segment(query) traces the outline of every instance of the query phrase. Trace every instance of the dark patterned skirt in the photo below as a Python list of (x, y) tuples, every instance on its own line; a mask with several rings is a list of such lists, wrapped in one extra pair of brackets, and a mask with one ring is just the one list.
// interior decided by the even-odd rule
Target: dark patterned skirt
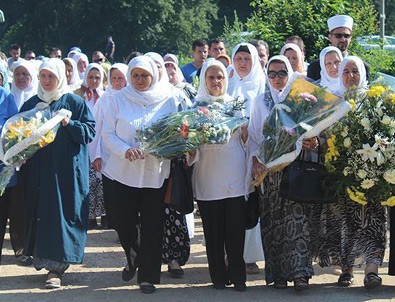
[(89, 174), (89, 220), (94, 219), (98, 217), (104, 216), (106, 214), (104, 205), (103, 188), (102, 178), (97, 175), (101, 173), (96, 172), (90, 165)]
[(165, 219), (163, 231), (162, 258), (162, 263), (167, 264), (171, 263), (172, 261), (176, 261), (181, 266), (185, 265), (189, 258), (190, 252), (190, 239), (188, 234), (188, 230), (186, 221), (185, 216), (176, 211), (169, 206), (165, 206)]
[(283, 280), (292, 281), (297, 276), (303, 276), (309, 278), (314, 274), (311, 259), (311, 254), (309, 217), (312, 206), (307, 204), (299, 203), (281, 198), (278, 194), (282, 173), (280, 172), (269, 173), (262, 184), (261, 209), (261, 224), (262, 234), (265, 250), (265, 278), (267, 285), (277, 280)]
[(345, 269), (368, 263), (375, 264), (379, 266), (382, 264), (386, 243), (386, 209), (377, 202), (371, 202), (364, 207), (350, 200), (346, 196), (340, 197), (338, 203), (323, 205), (319, 208), (317, 207), (311, 217), (312, 230), (314, 230), (312, 245), (313, 258), (322, 266), (338, 265)]

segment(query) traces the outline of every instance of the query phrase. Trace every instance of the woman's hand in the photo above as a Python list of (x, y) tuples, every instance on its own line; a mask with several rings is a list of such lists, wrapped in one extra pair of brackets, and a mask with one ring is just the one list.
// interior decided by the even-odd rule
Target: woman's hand
[(305, 139), (303, 140), (302, 145), (302, 149), (305, 150), (309, 150), (317, 148), (319, 143), (317, 137), (312, 137), (314, 138)]
[(64, 127), (68, 125), (70, 120), (70, 118), (69, 117), (65, 117), (61, 122)]
[(95, 159), (92, 163), (93, 169), (97, 172), (101, 172), (101, 167), (102, 159), (100, 158)]
[(125, 158), (131, 161), (133, 161), (139, 159), (143, 159), (145, 158), (143, 153), (140, 149), (136, 148), (129, 148), (125, 153)]
[(254, 179), (255, 179), (261, 175), (264, 171), (268, 170), (266, 166), (259, 162), (255, 155), (254, 157), (253, 155), (253, 168), (252, 175)]

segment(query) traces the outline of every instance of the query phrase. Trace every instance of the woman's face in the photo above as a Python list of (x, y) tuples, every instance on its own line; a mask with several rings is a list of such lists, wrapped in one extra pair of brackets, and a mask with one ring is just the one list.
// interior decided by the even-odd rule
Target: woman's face
[(44, 69), (40, 71), (39, 76), (40, 84), (45, 91), (50, 92), (54, 90), (57, 86), (58, 84), (58, 80), (55, 74), (53, 72)]
[(243, 78), (248, 75), (251, 71), (252, 67), (252, 58), (251, 54), (244, 52), (238, 52), (234, 57), (234, 66), (238, 75), (242, 78)]
[(169, 78), (169, 82), (173, 85), (177, 85), (179, 83), (179, 79), (175, 67), (170, 64), (169, 63), (167, 68), (166, 66), (166, 70)]
[(300, 60), (296, 51), (292, 49), (287, 49), (284, 54), (288, 59), (292, 67), (293, 71), (295, 71), (302, 72), (300, 64)]
[(67, 82), (69, 85), (73, 74), (73, 67), (70, 65), (66, 64), (65, 67), (66, 65), (66, 74)]
[(151, 85), (153, 81), (153, 78), (151, 74), (147, 71), (141, 68), (136, 67), (132, 69), (131, 74), (131, 79), (132, 85), (136, 90), (140, 91), (144, 91), (148, 90)]
[(32, 80), (32, 78), (26, 68), (22, 66), (20, 66), (16, 68), (14, 72), (15, 84), (18, 89), (23, 90), (27, 88), (30, 84)]
[(217, 66), (211, 66), (206, 70), (205, 81), (206, 86), (208, 91), (210, 95), (215, 96), (219, 96), (224, 94), (225, 92), (225, 76), (221, 68)]
[(163, 75), (164, 70), (163, 69), (161, 64), (156, 62), (155, 63), (158, 69), (159, 75), (159, 80), (161, 80)]
[(77, 64), (78, 71), (82, 73), (85, 72), (87, 65), (87, 64), (84, 60), (80, 59)]
[(96, 68), (92, 68), (89, 72), (87, 76), (87, 81), (88, 87), (92, 90), (96, 89), (98, 88), (100, 84), (102, 79), (101, 78), (100, 72)]
[(360, 81), (360, 75), (359, 70), (356, 63), (353, 61), (349, 61), (346, 65), (343, 71), (342, 77), (343, 83), (346, 88), (349, 88), (353, 86), (358, 86)]
[(340, 65), (341, 61), (339, 55), (335, 52), (330, 52), (325, 55), (325, 57), (324, 62), (326, 71), (330, 77), (335, 78), (339, 77), (338, 76), (338, 69)]
[(122, 88), (126, 86), (126, 80), (124, 74), (119, 70), (115, 68), (113, 69), (111, 69), (110, 80), (110, 82), (112, 86), (115, 90), (121, 90)]
[(268, 76), (271, 86), (277, 90), (283, 90), (288, 80), (288, 74), (287, 69), (285, 63), (275, 62), (271, 62), (269, 66), (268, 67)]

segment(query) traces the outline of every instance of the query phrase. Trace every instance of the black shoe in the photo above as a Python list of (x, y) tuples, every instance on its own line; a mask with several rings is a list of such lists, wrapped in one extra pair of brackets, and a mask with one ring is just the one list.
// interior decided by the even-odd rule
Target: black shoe
[(141, 292), (146, 294), (150, 294), (155, 292), (156, 291), (156, 287), (152, 284), (147, 282), (144, 282), (139, 285), (140, 287)]
[(33, 257), (29, 256), (21, 255), (23, 256), (18, 257), (17, 260), (17, 265), (22, 266), (29, 266), (33, 264)]
[(108, 221), (106, 216), (101, 216), (101, 219), (100, 224), (103, 229), (108, 229)]
[(247, 288), (245, 283), (240, 283), (242, 284), (235, 284), (234, 286), (234, 290), (240, 292), (245, 292)]
[(217, 290), (222, 290), (226, 288), (225, 284), (220, 283), (218, 284), (213, 284), (213, 288)]
[(88, 228), (89, 230), (98, 229), (98, 225), (96, 219), (89, 219), (88, 226)]
[(126, 282), (130, 281), (131, 280), (132, 280), (135, 275), (137, 267), (135, 266), (133, 267), (131, 268), (133, 269), (126, 269), (126, 266), (123, 270), (122, 273), (122, 280)]
[(184, 277), (184, 272), (182, 268), (177, 269), (173, 269), (169, 268), (169, 270), (168, 270), (172, 278), (179, 279)]
[(365, 277), (363, 281), (364, 283), (364, 287), (369, 290), (369, 289), (373, 289), (381, 285), (382, 283), (382, 278), (378, 276), (375, 272), (369, 272)]
[(308, 278), (304, 277), (296, 277), (294, 280), (294, 288), (296, 291), (300, 291), (309, 289), (309, 287)]

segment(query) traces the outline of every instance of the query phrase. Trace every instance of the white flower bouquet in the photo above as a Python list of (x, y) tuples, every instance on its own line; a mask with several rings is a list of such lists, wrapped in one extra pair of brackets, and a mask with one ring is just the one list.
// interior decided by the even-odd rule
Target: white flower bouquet
[(28, 111), (17, 114), (6, 121), (2, 129), (0, 140), (0, 159), (5, 165), (0, 174), (0, 195), (2, 195), (11, 178), (16, 170), (19, 170), (20, 166), (38, 150), (44, 147), (54, 141), (59, 123), (66, 117), (71, 117), (71, 112), (63, 108), (53, 116), (48, 104), (44, 103), (39, 103), (36, 107)]
[(325, 157), (327, 169), (333, 179), (338, 180), (338, 192), (346, 192), (350, 199), (363, 205), (374, 201), (391, 206), (395, 205), (395, 105), (395, 95), (394, 90), (387, 86), (378, 83), (372, 85), (366, 93), (360, 95), (356, 101), (350, 98), (349, 102), (353, 105), (353, 109), (345, 119), (335, 125), (328, 140), (328, 149)]

